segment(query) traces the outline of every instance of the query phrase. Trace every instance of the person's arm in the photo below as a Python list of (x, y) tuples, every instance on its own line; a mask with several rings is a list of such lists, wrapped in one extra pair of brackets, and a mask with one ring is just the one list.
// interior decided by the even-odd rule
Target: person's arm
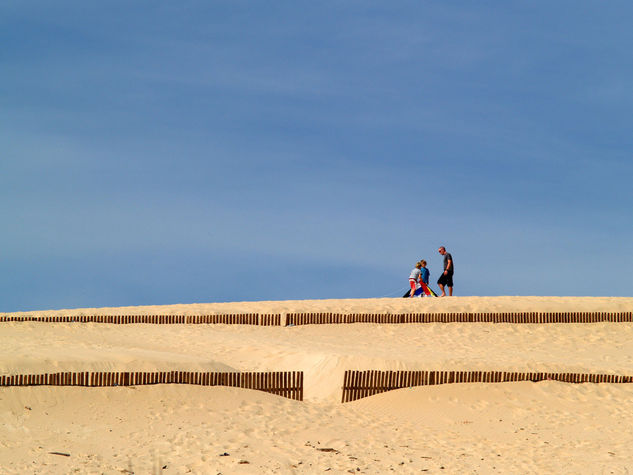
[(449, 259), (447, 261), (447, 266), (444, 272), (446, 275), (448, 272), (450, 268), (451, 270), (452, 265), (452, 261), (453, 260)]

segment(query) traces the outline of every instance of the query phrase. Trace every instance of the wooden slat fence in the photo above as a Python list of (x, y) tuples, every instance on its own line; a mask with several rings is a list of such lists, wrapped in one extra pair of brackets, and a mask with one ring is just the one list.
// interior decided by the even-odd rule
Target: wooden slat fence
[[(286, 317), (286, 326), (321, 324), (372, 323), (379, 324), (426, 323), (459, 323), (478, 322), (528, 324), (553, 323), (633, 322), (633, 312), (489, 312), (478, 313), (466, 312), (438, 313), (399, 313), (391, 314), (361, 313), (289, 313)], [(133, 324), (137, 323), (154, 324), (235, 324), (269, 326), (282, 326), (282, 314), (243, 313), (239, 314), (194, 315), (104, 315), (54, 316), (46, 315), (26, 316), (4, 315), (0, 316), (0, 322), (42, 322), (65, 323), (73, 322), (86, 323)]]
[(225, 386), (259, 390), (299, 401), (303, 400), (303, 371), (279, 372), (202, 372), (166, 371), (164, 372), (65, 372), (42, 374), (27, 374), (5, 375), (0, 376), (0, 387), (15, 386), (79, 386), (92, 387), (115, 386), (129, 386), (163, 384), (186, 384), (208, 386)]
[(42, 322), (65, 323), (73, 322), (88, 323), (133, 324), (137, 323), (154, 324), (232, 324), (274, 326), (281, 326), (281, 314), (270, 314), (247, 313), (241, 314), (195, 315), (108, 315), (50, 316), (14, 316), (10, 315), (0, 316), (0, 322)]
[(517, 372), (495, 371), (381, 371), (377, 370), (361, 371), (348, 370), (344, 375), (342, 402), (348, 402), (395, 389), (418, 386), (457, 383), (472, 383), (476, 382), (491, 383), (504, 382), (553, 380), (572, 383), (633, 383), (633, 376), (606, 374), (542, 372)]
[(633, 311), (629, 312), (501, 312), (480, 313), (464, 312), (442, 313), (402, 313), (390, 314), (356, 313), (347, 314), (343, 313), (289, 313), (286, 318), (286, 325), (334, 324), (355, 323), (373, 323), (382, 324), (405, 323), (444, 323), (467, 322), (514, 323), (520, 324), (557, 323), (585, 323), (608, 322), (633, 322)]

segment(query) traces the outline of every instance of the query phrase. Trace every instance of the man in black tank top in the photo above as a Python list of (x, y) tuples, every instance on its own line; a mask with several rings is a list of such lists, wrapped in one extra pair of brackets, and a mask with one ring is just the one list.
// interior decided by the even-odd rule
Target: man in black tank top
[(444, 268), (443, 272), (437, 282), (442, 292), (440, 297), (446, 296), (445, 286), (448, 286), (449, 292), (449, 296), (453, 296), (453, 281), (454, 265), (452, 255), (446, 251), (445, 247), (441, 246), (438, 250), (439, 253), (444, 256)]

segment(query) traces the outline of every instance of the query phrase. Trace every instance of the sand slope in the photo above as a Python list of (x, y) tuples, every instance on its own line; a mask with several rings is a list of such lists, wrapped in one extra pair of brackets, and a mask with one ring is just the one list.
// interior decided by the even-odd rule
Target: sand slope
[[(344, 405), (300, 403), (259, 392), (234, 389), (173, 386), (92, 389), (74, 388), (15, 388), (2, 391), (0, 406), (2, 473), (270, 473), (321, 473), (329, 469), (335, 473), (385, 473), (395, 469), (398, 473), (419, 473), (423, 468), (433, 473), (621, 473), (632, 470), (633, 444), (633, 389), (628, 385), (569, 385), (553, 382), (438, 386), (394, 391)], [(69, 457), (49, 454), (55, 452), (70, 453)]]
[[(305, 371), (305, 402), (297, 402), (260, 392), (230, 388), (169, 385), (122, 388), (0, 388), (0, 473), (348, 473), (419, 473), (423, 470), (435, 473), (622, 473), (633, 471), (633, 385), (573, 385), (549, 381), (538, 383), (460, 384), (404, 389), (341, 405), (340, 401), (343, 372), (348, 369), (460, 369), (591, 372), (633, 374), (633, 323), (519, 325), (478, 323), (378, 325), (365, 324), (265, 327), (235, 325), (59, 324), (26, 322), (0, 324), (0, 374), (100, 370)], [(151, 308), (151, 313), (347, 311), (364, 312), (395, 312), (407, 307), (437, 311), (599, 311), (631, 311), (633, 299), (470, 297), (415, 301), (401, 299), (213, 304)], [(74, 309), (74, 315), (140, 313), (147, 310), (133, 309)]]
[(633, 374), (633, 324), (619, 323), (524, 325), (476, 323), (377, 325), (373, 324), (329, 325), (312, 325), (287, 328), (240, 325), (156, 325), (140, 324), (124, 325), (68, 323), (58, 324), (26, 322), (0, 324), (0, 374), (70, 371), (162, 371), (166, 370), (217, 371), (305, 371), (305, 400), (339, 402), (344, 371), (350, 369), (409, 369), (555, 371)]

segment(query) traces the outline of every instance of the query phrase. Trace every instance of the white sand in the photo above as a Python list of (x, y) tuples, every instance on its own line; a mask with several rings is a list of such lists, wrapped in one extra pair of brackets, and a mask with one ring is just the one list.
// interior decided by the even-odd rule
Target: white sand
[[(305, 371), (305, 402), (297, 402), (260, 392), (230, 388), (165, 385), (128, 388), (68, 388), (52, 387), (0, 388), (0, 473), (321, 473), (330, 468), (329, 473), (384, 473), (392, 469), (400, 473), (418, 473), (424, 469), (436, 473), (628, 473), (633, 467), (633, 385), (574, 385), (554, 382), (486, 384), (459, 384), (398, 390), (346, 404), (340, 403), (343, 372), (348, 369), (458, 369), (591, 372), (633, 374), (633, 323), (519, 325), (479, 323), (380, 325), (365, 324), (264, 327), (233, 325), (162, 325), (54, 324), (28, 322), (0, 324), (0, 374), (104, 370)], [(407, 311), (633, 311), (633, 298), (465, 297), (423, 300), (389, 299), (211, 304), (57, 311), (66, 315), (109, 314), (161, 314), (325, 312), (391, 313)], [(53, 451), (67, 453), (71, 456), (48, 454)], [(55, 312), (28, 312), (49, 315)]]

